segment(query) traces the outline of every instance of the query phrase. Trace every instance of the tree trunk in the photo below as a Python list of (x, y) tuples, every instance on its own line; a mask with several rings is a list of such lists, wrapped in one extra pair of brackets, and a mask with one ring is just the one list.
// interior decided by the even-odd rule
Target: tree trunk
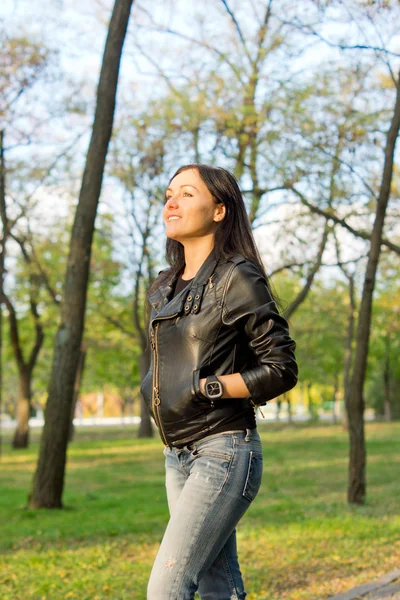
[(394, 111), (386, 142), (383, 173), (379, 195), (377, 201), (375, 218), (371, 238), (371, 242), (362, 295), (358, 324), (353, 374), (351, 383), (348, 412), (350, 436), (350, 452), (348, 490), (348, 502), (354, 504), (363, 504), (365, 500), (366, 490), (365, 470), (366, 458), (364, 431), (364, 402), (363, 391), (367, 362), (374, 286), (382, 239), (382, 235), (392, 180), (395, 148), (400, 126), (400, 77), (397, 81), (396, 99)]
[(333, 403), (333, 423), (336, 424), (338, 419), (339, 409), (339, 373), (335, 371), (334, 378), (334, 382)]
[(311, 421), (317, 421), (318, 419), (318, 414), (315, 407), (315, 402), (314, 402), (311, 390), (312, 390), (312, 383), (308, 381), (307, 386), (308, 407), (308, 411), (309, 415)]
[(25, 370), (19, 374), (19, 390), (17, 404), (17, 426), (12, 443), (12, 447), (16, 449), (27, 448), (29, 444), (29, 424), (31, 401), (31, 375), (28, 370)]
[(385, 346), (384, 369), (383, 373), (384, 385), (384, 417), (385, 421), (392, 421), (391, 393), (390, 380), (391, 380), (390, 359), (390, 332), (388, 332), (385, 339)]
[(86, 345), (82, 344), (79, 358), (77, 371), (75, 380), (73, 398), (71, 409), (70, 426), (68, 436), (68, 442), (71, 442), (73, 440), (75, 432), (73, 421), (75, 414), (76, 406), (78, 401), (80, 390), (84, 369), (86, 354)]
[[(153, 437), (154, 434), (149, 411), (147, 406), (144, 401), (144, 399), (140, 395), (140, 413), (141, 419), (138, 431), (137, 437), (142, 438), (148, 438)], [(150, 358), (148, 350), (142, 348), (142, 353), (140, 361), (140, 367), (141, 378), (142, 380), (147, 373), (149, 368), (150, 362)]]
[(29, 425), (31, 394), (31, 384), (33, 373), (44, 339), (43, 329), (41, 324), (36, 302), (31, 298), (31, 311), (35, 321), (35, 328), (36, 332), (35, 339), (28, 361), (24, 357), (24, 347), (19, 334), (19, 327), (16, 312), (13, 305), (7, 295), (3, 293), (3, 299), (7, 307), (10, 327), (10, 340), (18, 369), (19, 381), (19, 390), (17, 404), (17, 428), (12, 444), (14, 448), (27, 448), (29, 441), (29, 435), (28, 431)]
[(280, 415), (281, 411), (282, 401), (279, 399), (277, 399), (276, 404), (276, 421), (279, 421), (280, 419)]
[(292, 423), (293, 419), (292, 410), (292, 406), (290, 398), (288, 398), (287, 401), (288, 418), (288, 422), (291, 423)]
[(93, 233), (102, 182), (105, 161), (112, 130), (119, 70), (122, 52), (132, 4), (132, 0), (115, 0), (107, 37), (97, 92), (96, 108), (91, 139), (88, 151), (81, 189), (72, 232), (61, 313), (61, 322), (56, 337), (48, 397), (45, 412), (45, 424), (43, 430), (37, 467), (28, 501), (31, 508), (61, 508), (66, 460), (66, 455), (71, 416), (71, 408), (82, 339)]

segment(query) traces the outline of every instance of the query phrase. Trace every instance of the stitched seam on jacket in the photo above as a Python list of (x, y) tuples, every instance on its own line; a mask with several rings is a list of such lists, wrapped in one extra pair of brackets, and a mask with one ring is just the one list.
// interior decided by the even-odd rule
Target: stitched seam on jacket
[(227, 315), (229, 318), (229, 312), (226, 307), (226, 303), (225, 305), (226, 300), (227, 288), (231, 280), (233, 271), (237, 266), (238, 265), (234, 264), (227, 276), (227, 277), (224, 288), (222, 298), (222, 310), (221, 315), (222, 321), (223, 323), (223, 318), (224, 310)]

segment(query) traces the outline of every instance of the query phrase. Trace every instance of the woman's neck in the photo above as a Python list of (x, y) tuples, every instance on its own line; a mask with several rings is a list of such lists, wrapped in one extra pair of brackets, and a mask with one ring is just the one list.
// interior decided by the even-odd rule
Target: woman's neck
[(195, 240), (189, 240), (183, 244), (185, 253), (185, 265), (184, 270), (181, 274), (182, 279), (187, 280), (191, 279), (196, 276), (198, 271), (209, 255), (214, 247), (214, 235), (204, 236)]

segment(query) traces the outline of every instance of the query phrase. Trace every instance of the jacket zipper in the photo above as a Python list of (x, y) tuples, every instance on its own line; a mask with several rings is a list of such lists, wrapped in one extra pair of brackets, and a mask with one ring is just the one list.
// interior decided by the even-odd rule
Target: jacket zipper
[[(154, 355), (153, 368), (152, 395), (152, 409), (156, 419), (156, 424), (158, 425), (163, 443), (167, 446), (169, 446), (162, 423), (160, 412), (161, 399), (159, 393), (159, 384), (158, 361), (158, 338), (157, 334), (159, 326), (159, 321), (151, 331), (151, 344)], [(180, 313), (176, 313), (175, 315), (170, 315), (164, 319), (172, 318)]]
[(253, 398), (250, 398), (250, 402), (253, 406), (256, 412), (257, 408), (258, 408), (263, 418), (265, 418), (265, 416), (262, 411), (260, 406), (255, 404), (253, 400), (251, 399)]

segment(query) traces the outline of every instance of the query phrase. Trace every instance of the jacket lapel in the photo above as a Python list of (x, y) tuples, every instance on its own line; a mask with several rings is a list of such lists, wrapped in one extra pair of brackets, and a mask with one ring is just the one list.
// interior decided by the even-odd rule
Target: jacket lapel
[(204, 290), (206, 284), (216, 267), (219, 261), (217, 260), (214, 247), (202, 265), (188, 288), (185, 288), (173, 298), (169, 300), (174, 288), (174, 284), (178, 276), (173, 276), (168, 280), (164, 282), (153, 292), (147, 296), (157, 315), (153, 318), (167, 318), (183, 312), (186, 298), (190, 295), (195, 298), (195, 290)]

